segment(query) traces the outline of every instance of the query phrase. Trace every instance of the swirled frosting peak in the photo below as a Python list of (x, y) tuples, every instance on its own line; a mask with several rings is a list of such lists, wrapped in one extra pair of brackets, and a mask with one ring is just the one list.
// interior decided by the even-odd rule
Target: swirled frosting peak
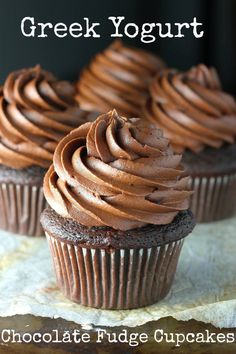
[(164, 67), (163, 61), (157, 57), (146, 51), (139, 49), (125, 46), (122, 42), (117, 40), (101, 53), (97, 54), (88, 66), (84, 69), (80, 78), (77, 84), (78, 93), (77, 98), (82, 108), (90, 110), (95, 110), (101, 112), (106, 112), (116, 106), (119, 113), (129, 117), (140, 116), (140, 108), (146, 97), (150, 81), (157, 72)]
[(174, 148), (176, 152), (182, 152), (187, 149), (197, 152), (208, 146), (215, 148), (219, 148), (225, 143), (234, 143), (236, 135), (236, 101), (231, 95), (222, 91), (219, 78), (215, 69), (206, 67), (203, 63), (183, 73), (172, 69), (163, 70), (150, 85), (150, 95), (144, 107), (144, 114), (148, 120), (154, 123), (163, 130), (166, 136), (171, 139)]
[(188, 200), (191, 193), (187, 187), (189, 177), (183, 177), (183, 170), (180, 164), (182, 155), (174, 155), (170, 147), (168, 139), (164, 138), (162, 132), (158, 129), (137, 118), (129, 119), (120, 116), (114, 110), (99, 116), (94, 123), (87, 123), (74, 130), (60, 142), (55, 152), (53, 164), (45, 176), (44, 185), (45, 196), (50, 206), (60, 215), (67, 218), (71, 218), (79, 223), (89, 227), (96, 226), (106, 226), (121, 230), (126, 230), (144, 226), (148, 224), (170, 224), (178, 212), (188, 208)]
[(59, 81), (50, 73), (41, 69), (39, 65), (33, 68), (19, 70), (11, 73), (7, 78), (0, 93), (0, 163), (16, 169), (26, 168), (33, 165), (37, 165), (45, 168), (49, 167), (52, 161), (54, 151), (58, 141), (74, 128), (85, 122), (86, 114), (79, 108), (74, 99), (75, 92), (72, 84), (66, 81)]

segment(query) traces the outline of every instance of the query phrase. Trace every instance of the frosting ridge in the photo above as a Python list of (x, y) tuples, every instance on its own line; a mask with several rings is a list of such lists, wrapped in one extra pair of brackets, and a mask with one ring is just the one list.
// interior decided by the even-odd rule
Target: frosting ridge
[(78, 92), (77, 99), (83, 109), (94, 110), (102, 112), (106, 112), (116, 106), (118, 113), (130, 117), (140, 115), (140, 107), (147, 95), (148, 86), (154, 74), (164, 67), (164, 64), (160, 58), (144, 50), (130, 47), (124, 46), (121, 41), (117, 40), (101, 53), (97, 54), (83, 71), (77, 83), (77, 88)]
[(222, 91), (220, 80), (214, 68), (209, 68), (201, 64), (185, 72), (179, 72), (173, 69), (167, 69), (158, 74), (149, 87), (150, 95), (144, 106), (144, 116), (150, 121), (158, 126), (172, 142), (175, 151), (182, 152), (187, 149), (197, 152), (202, 150), (206, 146), (217, 148), (221, 147), (225, 143), (234, 143), (236, 135), (236, 101), (231, 95)]
[(120, 116), (114, 110), (98, 117), (94, 123), (89, 122), (74, 130), (59, 143), (54, 154), (53, 164), (45, 175), (44, 186), (45, 196), (50, 206), (60, 215), (67, 218), (71, 218), (88, 227), (97, 226), (108, 226), (115, 229), (126, 230), (144, 226), (148, 224), (166, 224), (171, 223), (179, 211), (188, 209), (188, 202), (191, 192), (187, 189), (188, 177), (183, 177), (183, 170), (180, 164), (182, 155), (174, 155), (169, 145), (169, 140), (165, 138), (160, 130), (136, 118), (128, 119)]
[(20, 169), (35, 165), (45, 168), (49, 167), (52, 161), (54, 151), (58, 142), (73, 128), (85, 121), (86, 115), (78, 106), (74, 99), (75, 92), (72, 84), (66, 81), (59, 81), (50, 73), (37, 66), (33, 68), (24, 69), (13, 72), (8, 76), (3, 86), (0, 96), (0, 163), (12, 168)]

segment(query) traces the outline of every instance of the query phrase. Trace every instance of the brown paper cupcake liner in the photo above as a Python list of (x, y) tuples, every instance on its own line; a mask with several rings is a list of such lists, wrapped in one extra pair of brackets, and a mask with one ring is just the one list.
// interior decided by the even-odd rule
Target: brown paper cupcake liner
[(93, 249), (77, 246), (63, 242), (51, 236), (46, 233), (52, 255), (58, 285), (65, 296), (74, 301), (86, 306), (108, 309), (128, 309), (141, 307), (155, 303), (165, 297), (169, 291), (174, 277), (180, 252), (184, 241), (183, 239), (158, 247), (135, 249), (114, 249), (108, 250), (95, 248)]
[(190, 187), (194, 192), (190, 202), (190, 208), (195, 216), (196, 220), (199, 222), (207, 222), (216, 221), (225, 218), (230, 217), (234, 215), (236, 211), (236, 173), (219, 176), (205, 177), (192, 177), (190, 180)]
[(1, 183), (0, 186), (0, 204), (1, 208), (0, 217), (0, 228), (7, 231), (14, 233), (31, 236), (41, 236), (45, 234), (41, 226), (40, 221), (40, 215), (46, 205), (46, 201), (43, 194), (43, 189), (42, 187), (26, 185)]

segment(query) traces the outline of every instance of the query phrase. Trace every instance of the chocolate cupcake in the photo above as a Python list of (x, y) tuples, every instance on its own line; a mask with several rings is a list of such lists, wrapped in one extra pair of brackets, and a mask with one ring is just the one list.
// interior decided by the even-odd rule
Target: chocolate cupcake
[(69, 82), (57, 80), (51, 73), (47, 72), (36, 66), (35, 68), (19, 70), (10, 74), (5, 81), (0, 97), (0, 224), (0, 228), (9, 231), (20, 234), (36, 236), (43, 234), (39, 219), (41, 211), (45, 208), (46, 203), (42, 191), (43, 178), (52, 161), (53, 153), (59, 140), (80, 124), (84, 122), (88, 115), (79, 108), (74, 99), (74, 88)]
[(163, 136), (161, 131), (152, 126), (143, 124), (142, 120), (121, 117), (114, 111), (98, 117), (95, 122), (85, 124), (73, 131), (61, 141), (55, 151), (53, 163), (45, 177), (44, 184), (44, 191), (49, 207), (42, 214), (41, 219), (50, 247), (59, 288), (70, 299), (83, 305), (108, 309), (127, 309), (145, 306), (161, 300), (170, 290), (184, 238), (191, 232), (194, 226), (193, 214), (188, 210), (188, 202), (191, 192), (187, 189), (188, 177), (182, 177), (181, 155), (174, 155), (169, 146), (169, 141)]
[(83, 71), (76, 85), (78, 92), (76, 97), (81, 107), (87, 110), (93, 110), (105, 113), (109, 110), (115, 107), (120, 114), (130, 117), (140, 116), (140, 108), (146, 97), (149, 84), (152, 78), (158, 71), (164, 67), (163, 61), (158, 57), (146, 51), (140, 49), (124, 46), (122, 42), (117, 40), (101, 53), (97, 54)]
[(165, 70), (157, 76), (150, 86), (150, 96), (144, 107), (144, 115), (148, 120), (157, 125), (171, 141), (174, 149), (178, 153), (183, 153), (183, 162), (187, 174), (191, 176), (189, 187), (195, 191), (191, 199), (191, 208), (199, 222), (209, 222), (232, 216), (236, 209), (236, 144), (235, 140), (236, 134), (236, 102), (232, 96), (222, 91), (219, 78), (215, 69), (208, 68), (204, 65), (199, 65), (185, 72), (178, 72), (174, 70)]

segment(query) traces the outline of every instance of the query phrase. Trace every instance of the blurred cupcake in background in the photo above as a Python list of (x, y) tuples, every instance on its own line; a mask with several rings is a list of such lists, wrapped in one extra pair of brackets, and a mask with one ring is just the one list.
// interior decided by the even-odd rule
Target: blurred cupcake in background
[(12, 72), (7, 78), (2, 88), (0, 99), (0, 222), (1, 229), (24, 235), (39, 235), (43, 234), (39, 221), (39, 216), (46, 203), (43, 194), (42, 187), (44, 174), (52, 162), (53, 153), (59, 140), (71, 130), (92, 117), (90, 113), (85, 112), (80, 109), (74, 99), (75, 92), (72, 84), (66, 81), (59, 81), (50, 73), (37, 67)]
[(89, 65), (84, 68), (76, 85), (76, 88), (78, 92), (76, 97), (81, 107), (87, 110), (93, 110), (101, 112), (106, 112), (114, 107), (117, 109), (118, 113), (128, 117), (139, 117), (141, 112), (140, 108), (146, 99), (148, 87), (152, 78), (159, 70), (164, 68), (164, 63), (159, 57), (144, 50), (132, 47), (125, 46), (121, 41), (117, 40), (102, 52), (96, 55), (91, 61)]
[(183, 154), (183, 162), (187, 174), (191, 175), (190, 186), (195, 191), (191, 200), (191, 207), (198, 221), (203, 222), (213, 221), (232, 216), (236, 209), (236, 100), (230, 95), (222, 90), (217, 71), (202, 64), (182, 73), (172, 69), (167, 69), (158, 74), (150, 86), (150, 95), (144, 106), (144, 116), (151, 122), (157, 125), (171, 141), (175, 151)]

